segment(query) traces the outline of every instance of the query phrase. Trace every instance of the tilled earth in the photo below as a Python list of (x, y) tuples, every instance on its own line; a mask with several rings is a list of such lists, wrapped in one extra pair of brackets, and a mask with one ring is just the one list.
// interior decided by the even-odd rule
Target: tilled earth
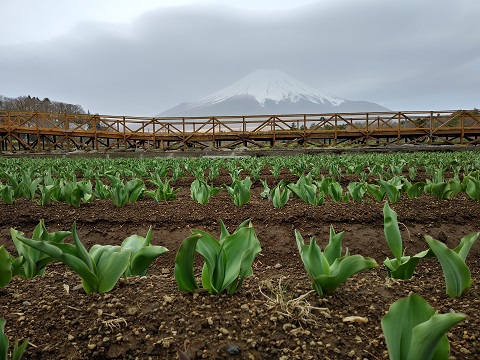
[[(79, 235), (88, 250), (94, 244), (118, 244), (131, 234), (145, 235), (151, 225), (154, 231), (153, 244), (166, 246), (170, 251), (155, 260), (146, 277), (121, 280), (111, 292), (104, 294), (84, 294), (80, 278), (60, 263), (49, 264), (45, 276), (32, 279), (14, 278), (11, 283), (0, 291), (0, 317), (7, 319), (5, 333), (13, 343), (14, 338), (30, 340), (25, 357), (31, 359), (178, 359), (177, 350), (182, 349), (195, 359), (388, 359), (380, 321), (393, 302), (414, 292), (422, 296), (440, 313), (461, 312), (469, 317), (448, 332), (451, 348), (451, 359), (480, 359), (480, 259), (480, 241), (474, 244), (467, 259), (474, 280), (470, 292), (462, 298), (451, 299), (446, 295), (443, 275), (439, 262), (431, 258), (421, 262), (414, 277), (407, 281), (387, 280), (383, 260), (392, 256), (383, 234), (383, 204), (366, 198), (363, 202), (335, 203), (327, 199), (324, 205), (313, 207), (291, 197), (284, 209), (276, 209), (259, 195), (262, 189), (259, 183), (255, 183), (251, 201), (242, 207), (235, 207), (225, 191), (213, 197), (207, 205), (200, 205), (190, 198), (187, 185), (191, 179), (186, 179), (177, 201), (156, 204), (148, 198), (118, 209), (111, 201), (96, 200), (77, 208), (59, 203), (41, 207), (33, 201), (19, 200), (13, 205), (0, 204), (0, 244), (15, 254), (9, 231), (12, 226), (30, 236), (40, 219), (44, 218), (48, 231), (69, 230), (75, 221)], [(220, 218), (232, 232), (244, 219), (251, 219), (262, 246), (262, 252), (254, 262), (254, 274), (245, 281), (237, 294), (212, 296), (204, 292), (191, 294), (179, 291), (173, 276), (175, 255), (182, 240), (190, 235), (190, 229), (202, 229), (218, 236)], [(407, 254), (412, 255), (427, 248), (424, 235), (428, 234), (454, 248), (464, 235), (480, 231), (480, 204), (461, 195), (457, 199), (437, 201), (428, 195), (412, 200), (406, 198), (390, 206), (398, 213)], [(305, 238), (316, 235), (321, 248), (327, 244), (330, 224), (338, 231), (345, 231), (343, 246), (352, 253), (375, 258), (380, 267), (359, 273), (348, 280), (333, 293), (321, 298), (313, 292), (296, 247), (293, 229), (298, 229)], [(197, 263), (197, 272), (202, 271), (200, 258)]]

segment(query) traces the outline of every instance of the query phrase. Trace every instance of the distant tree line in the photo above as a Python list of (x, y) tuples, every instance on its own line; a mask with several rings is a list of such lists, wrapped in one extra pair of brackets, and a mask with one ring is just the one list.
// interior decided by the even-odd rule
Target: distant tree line
[(15, 111), (24, 111), (43, 112), (56, 113), (85, 114), (86, 112), (80, 105), (67, 103), (56, 101), (52, 101), (48, 98), (41, 99), (37, 97), (25, 96), (21, 96), (14, 98), (5, 97), (0, 95), (0, 110)]

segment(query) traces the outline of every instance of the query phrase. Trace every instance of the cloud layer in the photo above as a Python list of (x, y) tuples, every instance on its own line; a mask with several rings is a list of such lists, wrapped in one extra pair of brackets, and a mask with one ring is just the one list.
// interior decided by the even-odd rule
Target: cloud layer
[(279, 69), (322, 91), (348, 99), (372, 101), (396, 110), (441, 110), (480, 107), (480, 51), (476, 16), (480, 11), (480, 2), (473, 0), (446, 1), (442, 0), (421, 1), (345, 0), (341, 1), (325, 1), (288, 10), (244, 10), (234, 7), (215, 5), (191, 5), (158, 9), (147, 12), (129, 24), (114, 24), (99, 22), (83, 22), (61, 37), (46, 42), (0, 46), (0, 94), (8, 96), (31, 95), (80, 104), (93, 113), (152, 116), (183, 101), (194, 101), (237, 80), (251, 71), (262, 68)]

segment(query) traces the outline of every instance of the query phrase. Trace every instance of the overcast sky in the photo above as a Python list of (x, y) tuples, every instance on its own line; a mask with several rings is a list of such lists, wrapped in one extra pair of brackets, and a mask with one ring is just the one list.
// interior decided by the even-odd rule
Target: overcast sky
[(194, 101), (236, 81), (256, 69), (278, 69), (321, 91), (347, 99), (372, 101), (394, 110), (448, 110), (480, 108), (480, 29), (478, 25), (480, 0), (233, 0), (216, 1), (196, 0), (41, 0), (0, 0), (0, 95), (11, 97), (28, 95), (79, 104), (92, 113), (123, 115), (152, 116), (180, 103)]

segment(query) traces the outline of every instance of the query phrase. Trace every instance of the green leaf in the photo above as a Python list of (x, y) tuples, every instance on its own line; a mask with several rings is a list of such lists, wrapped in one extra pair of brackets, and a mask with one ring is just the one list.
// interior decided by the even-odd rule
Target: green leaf
[(247, 203), (250, 199), (250, 189), (252, 182), (248, 176), (243, 180), (235, 179), (233, 182), (232, 187), (226, 185), (224, 186), (229, 194), (232, 200), (236, 206), (241, 206)]
[(255, 234), (253, 227), (249, 226), (238, 229), (235, 233), (225, 238), (223, 245), (223, 250), (225, 254), (226, 262), (225, 273), (222, 285), (222, 291), (239, 277), (244, 278), (252, 273), (252, 264), (255, 258), (261, 250), (260, 244)]
[(434, 359), (438, 360), (442, 359), (447, 360), (449, 359), (449, 344), (446, 336), (446, 332), (455, 325), (466, 318), (464, 314), (449, 313), (447, 314), (437, 314), (433, 316), (428, 320), (416, 326), (412, 332), (412, 339), (408, 355), (407, 360), (428, 359)]
[(282, 208), (285, 206), (289, 199), (291, 192), (291, 190), (285, 187), (279, 186), (278, 186), (273, 189), (272, 203), (275, 208)]
[(180, 290), (194, 291), (198, 287), (193, 270), (194, 256), (196, 251), (202, 256), (205, 262), (202, 271), (202, 284), (204, 288), (208, 290), (210, 294), (217, 294), (223, 292), (226, 288), (228, 293), (233, 293), (239, 288), (244, 278), (252, 273), (252, 264), (255, 257), (261, 249), (257, 238), (251, 225), (248, 220), (240, 225), (233, 234), (229, 234), (225, 226), (221, 224), (221, 240), (218, 241), (209, 234), (199, 230), (192, 230), (193, 237), (188, 238), (183, 241), (177, 254), (175, 268), (175, 277)]
[(330, 271), (328, 262), (318, 245), (316, 243), (315, 237), (310, 238), (310, 244), (306, 245), (303, 238), (298, 230), (295, 230), (295, 236), (297, 245), (302, 261), (307, 272), (308, 277), (312, 282), (312, 286), (320, 297), (324, 294), (322, 289), (315, 280), (316, 276), (323, 274), (329, 274), (329, 270)]
[(12, 204), (16, 201), (14, 199), (15, 193), (14, 195), (14, 190), (11, 186), (7, 185), (3, 186), (0, 184), (0, 199), (6, 204)]
[(128, 200), (129, 195), (128, 191), (123, 183), (120, 182), (115, 185), (112, 185), (112, 197), (115, 205), (121, 207), (125, 205)]
[(366, 187), (364, 182), (352, 182), (348, 184), (347, 188), (353, 200), (357, 202), (361, 202), (366, 191)]
[(326, 293), (332, 292), (350, 277), (364, 270), (378, 267), (378, 266), (375, 260), (371, 258), (365, 258), (359, 254), (337, 258), (330, 268), (330, 274), (323, 274), (316, 277), (315, 280)]
[(388, 198), (392, 203), (394, 202), (398, 202), (400, 199), (400, 193), (398, 188), (389, 182), (381, 179), (378, 180), (378, 181), (380, 185), (380, 188), (387, 194)]
[(448, 359), (449, 355), (449, 347), (448, 340), (445, 334), (448, 329), (466, 317), (460, 314), (456, 314), (436, 315), (434, 310), (424, 299), (417, 295), (412, 293), (406, 298), (400, 299), (391, 305), (387, 314), (382, 318), (381, 323), (385, 338), (389, 354), (390, 360), (423, 359), (427, 360), (432, 358), (438, 360)]
[(230, 234), (227, 229), (223, 221), (221, 219), (220, 221), (220, 227), (221, 231), (220, 234), (220, 241), (221, 243), (223, 239), (230, 235)]
[(72, 235), (76, 251), (75, 254), (88, 268), (89, 270), (93, 272), (94, 268), (93, 269), (93, 264), (90, 256), (83, 244), (80, 240), (77, 234), (76, 228), (76, 224), (75, 222), (72, 226)]
[[(27, 278), (32, 278), (38, 275), (43, 275), (45, 268), (53, 259), (44, 253), (29, 246), (18, 240), (18, 237), (23, 237), (24, 233), (11, 229), (11, 236), (19, 255), (24, 258), (23, 267), (23, 271), (21, 275)], [(53, 233), (48, 233), (43, 218), (35, 228), (32, 237), (33, 240), (47, 241), (57, 243), (62, 243), (64, 239), (71, 233), (66, 231), (60, 231)]]
[(337, 233), (336, 234), (332, 224), (330, 227), (329, 243), (325, 248), (324, 253), (325, 257), (330, 265), (333, 264), (336, 259), (341, 257), (342, 246), (342, 242), (344, 234), (344, 232)]
[(411, 257), (409, 256), (402, 256), (400, 262), (396, 259), (385, 259), (384, 264), (387, 268), (387, 272), (388, 276), (392, 278), (405, 280), (410, 279), (413, 275), (417, 265), (424, 257), (426, 257), (429, 251), (426, 250)]
[(7, 359), (8, 353), (9, 341), (7, 337), (6, 337), (4, 333), (5, 319), (1, 318), (0, 319), (0, 359), (5, 360)]
[(462, 238), (459, 245), (455, 248), (452, 250), (457, 253), (458, 253), (461, 258), (465, 261), (468, 254), (468, 253), (480, 234), (480, 233), (472, 233)]
[(410, 347), (412, 336), (412, 332), (414, 327), (430, 319), (435, 314), (435, 310), (421, 297), (412, 293), (406, 298), (401, 299), (393, 303), (390, 307), (386, 315), (382, 318), (381, 323), (390, 358), (392, 360), (402, 360), (407, 358)]
[(216, 294), (222, 291), (221, 287), (224, 279), (225, 269), (224, 261), (222, 251), (222, 245), (208, 233), (202, 231), (194, 230), (193, 232), (199, 233), (203, 236), (198, 240), (196, 250), (203, 258), (205, 262), (202, 272), (202, 286), (206, 289), (208, 289), (211, 294)]
[(431, 192), (435, 197), (438, 200), (450, 198), (449, 197), (452, 191), (449, 186), (447, 182), (441, 182), (439, 183), (435, 183), (432, 185)]
[(343, 190), (341, 184), (340, 185), (337, 181), (331, 183), (328, 189), (328, 193), (332, 198), (334, 202), (340, 202), (342, 199)]
[(19, 347), (18, 342), (18, 340), (15, 340), (14, 347), (12, 352), (12, 356), (11, 360), (21, 360), (22, 357), (24, 352), (25, 351), (28, 344), (28, 340), (25, 340)]
[(403, 246), (401, 234), (398, 225), (397, 216), (396, 212), (392, 210), (386, 201), (383, 209), (384, 217), (384, 232), (388, 246), (397, 260), (401, 263), (402, 251)]
[(2, 246), (4, 245), (0, 246), (0, 288), (5, 286), (8, 285), (12, 278), (12, 263), (11, 256), (7, 250)]
[(168, 249), (162, 246), (147, 246), (140, 249), (132, 254), (130, 261), (129, 269), (130, 275), (140, 276), (144, 276), (146, 273), (148, 268), (154, 260), (164, 253), (168, 252)]
[(121, 247), (123, 249), (130, 249), (132, 253), (133, 254), (142, 248), (150, 245), (150, 243), (152, 235), (152, 227), (150, 227), (148, 232), (147, 233), (146, 237), (143, 237), (139, 235), (135, 234), (128, 237), (122, 242)]
[(125, 187), (128, 195), (127, 195), (129, 203), (130, 202), (136, 202), (141, 196), (142, 195), (145, 188), (143, 181), (139, 179), (132, 179), (125, 184)]
[(423, 182), (418, 182), (414, 184), (406, 191), (408, 197), (411, 198), (415, 198), (420, 196), (424, 191), (425, 183)]
[(131, 253), (130, 249), (122, 250), (120, 246), (103, 245), (94, 245), (90, 251), (90, 255), (96, 267), (96, 274), (98, 281), (96, 292), (100, 294), (107, 292), (113, 289), (113, 288), (127, 268)]
[(96, 289), (96, 285), (98, 281), (97, 277), (93, 272), (78, 256), (78, 250), (76, 246), (71, 244), (60, 244), (37, 240), (28, 239), (23, 237), (16, 237), (22, 242), (50, 256), (54, 259), (63, 263), (69, 267), (82, 278), (84, 285), (88, 283), (88, 288), (84, 288), (87, 292), (91, 292), (91, 289)]
[(459, 297), (465, 295), (469, 291), (471, 284), (471, 276), (470, 271), (461, 256), (454, 251), (450, 249), (444, 244), (439, 241), (434, 239), (429, 236), (425, 236), (425, 238), (430, 247), (439, 261), (443, 271), (446, 284), (446, 292), (449, 297)]
[(381, 189), (379, 185), (372, 184), (368, 184), (368, 182), (366, 185), (368, 193), (376, 200), (378, 201), (382, 201), (384, 198), (386, 193), (385, 192), (383, 189)]
[(197, 241), (203, 236), (198, 233), (194, 233), (183, 241), (178, 250), (176, 255), (174, 271), (174, 276), (180, 290), (192, 292), (199, 287), (194, 274), (194, 261), (197, 243)]
[(466, 186), (465, 191), (470, 198), (477, 201), (480, 200), (480, 181), (472, 177), (468, 177), (467, 179), (466, 177)]
[(205, 204), (209, 201), (211, 197), (217, 194), (222, 189), (212, 187), (207, 184), (204, 180), (197, 179), (192, 182), (190, 189), (192, 199), (193, 199), (201, 204)]

